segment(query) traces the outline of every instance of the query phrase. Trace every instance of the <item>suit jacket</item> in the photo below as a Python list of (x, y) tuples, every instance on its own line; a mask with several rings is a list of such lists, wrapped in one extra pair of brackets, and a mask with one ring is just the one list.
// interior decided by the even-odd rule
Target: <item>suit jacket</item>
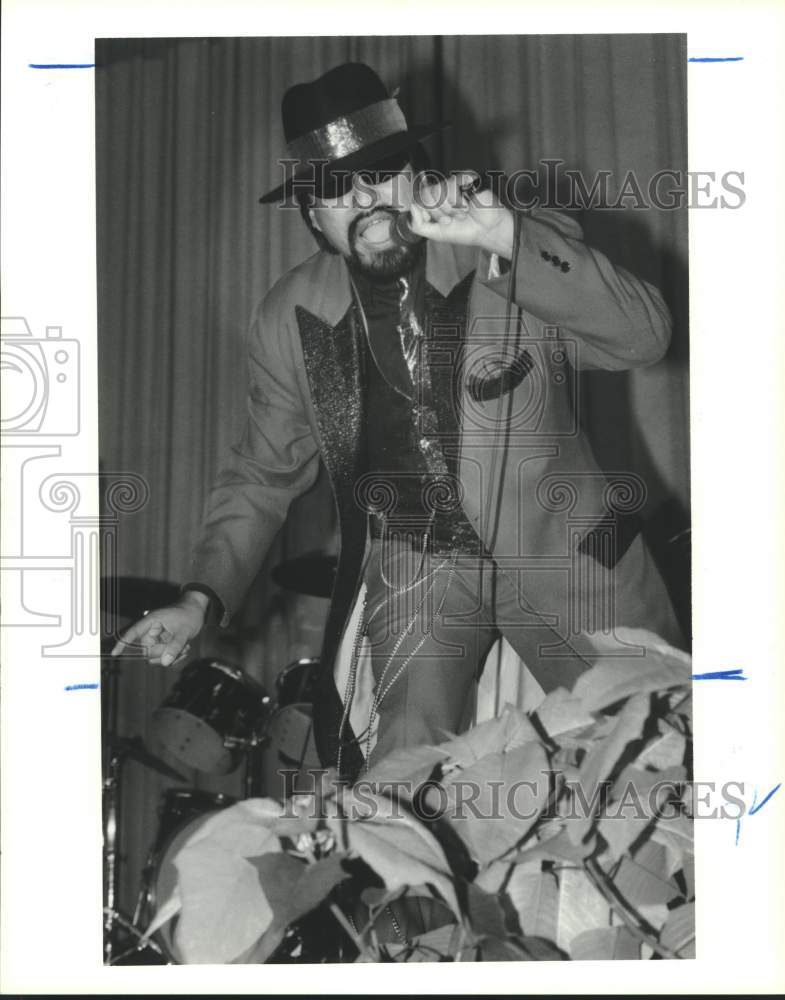
[[(576, 635), (599, 627), (594, 606), (603, 595), (580, 596), (581, 564), (587, 560), (610, 576), (618, 624), (644, 624), (665, 634), (672, 623), (662, 620), (667, 598), (634, 532), (622, 530), (645, 500), (645, 484), (632, 474), (602, 475), (579, 428), (572, 398), (576, 371), (586, 368), (625, 369), (658, 361), (668, 349), (671, 318), (659, 292), (585, 244), (579, 224), (555, 211), (535, 210), (522, 216), (515, 272), (494, 276), (491, 256), (475, 249), (428, 241), (426, 252), (426, 282), (434, 304), (426, 346), (445, 452), (458, 471), (464, 511), (499, 564), (517, 575), (539, 621), (550, 623), (556, 635)], [(204, 528), (195, 550), (190, 579), (210, 589), (222, 602), (224, 626), (238, 608), (294, 498), (313, 485), (321, 459), (328, 470), (335, 498), (341, 540), (337, 574), (322, 652), (322, 684), (315, 708), (316, 741), (324, 765), (335, 762), (341, 703), (332, 680), (332, 665), (357, 590), (366, 540), (366, 520), (354, 489), (363, 472), (361, 359), (362, 335), (344, 259), (321, 251), (280, 278), (255, 311), (250, 334), (248, 414), (245, 429), (210, 496)], [(509, 310), (510, 292), (518, 309)]]

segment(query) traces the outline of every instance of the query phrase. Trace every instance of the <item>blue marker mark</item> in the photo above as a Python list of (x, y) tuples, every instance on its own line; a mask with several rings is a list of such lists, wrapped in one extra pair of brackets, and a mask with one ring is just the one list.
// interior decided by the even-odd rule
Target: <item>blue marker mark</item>
[(765, 797), (760, 803), (756, 805), (757, 791), (755, 791), (752, 804), (749, 811), (749, 815), (753, 815), (759, 811), (773, 796), (778, 791), (782, 783), (778, 783)]
[(67, 691), (99, 689), (99, 683), (81, 683), (79, 684), (74, 684), (65, 686), (64, 690)]
[(29, 68), (36, 69), (79, 69), (94, 68), (96, 64), (75, 64), (56, 63), (52, 64), (28, 64)]
[(688, 62), (712, 63), (725, 62), (732, 62), (743, 61), (744, 57), (740, 56), (736, 56), (734, 57), (689, 57)]
[(743, 668), (736, 668), (738, 669), (708, 672), (700, 674), (692, 674), (692, 680), (732, 680), (745, 681), (748, 679), (743, 674)]
[[(748, 811), (747, 815), (752, 816), (762, 809), (765, 804), (770, 800), (781, 787), (781, 783), (778, 783), (775, 787), (770, 790), (760, 803), (757, 802), (757, 788), (754, 789), (753, 796), (753, 800)], [(741, 818), (736, 819), (736, 828), (735, 845), (738, 846), (739, 842), (741, 826)]]

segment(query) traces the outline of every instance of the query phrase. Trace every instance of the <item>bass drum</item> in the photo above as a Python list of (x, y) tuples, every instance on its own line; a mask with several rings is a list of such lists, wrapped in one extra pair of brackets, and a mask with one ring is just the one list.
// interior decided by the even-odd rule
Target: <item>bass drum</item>
[[(160, 906), (170, 898), (174, 891), (177, 881), (177, 872), (174, 860), (184, 845), (209, 819), (220, 811), (235, 803), (236, 799), (221, 793), (212, 794), (192, 789), (175, 789), (167, 792), (161, 814), (161, 820), (147, 898), (148, 910), (151, 920)], [(185, 964), (175, 941), (175, 933), (179, 919), (177, 915), (152, 936), (170, 961), (176, 964)]]

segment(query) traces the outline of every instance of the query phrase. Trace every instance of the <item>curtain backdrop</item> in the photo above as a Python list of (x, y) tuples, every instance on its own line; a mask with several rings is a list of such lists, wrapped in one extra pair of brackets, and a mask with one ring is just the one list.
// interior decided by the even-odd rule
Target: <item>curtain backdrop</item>
[[(376, 69), (414, 122), (449, 120), (453, 125), (427, 144), (435, 167), (517, 170), (551, 157), (589, 177), (601, 170), (612, 170), (611, 198), (630, 169), (646, 182), (659, 169), (686, 169), (686, 50), (683, 35), (566, 36), (334, 37), (210, 39), (101, 40), (96, 45), (100, 452), (105, 474), (141, 474), (150, 486), (147, 507), (122, 521), (117, 541), (118, 573), (177, 582), (184, 578), (210, 480), (241, 426), (244, 412), (246, 331), (252, 307), (277, 278), (316, 249), (297, 212), (258, 205), (257, 198), (280, 180), (276, 160), (284, 152), (279, 103), (285, 89), (350, 59), (366, 62)], [(687, 212), (628, 209), (587, 212), (582, 219), (588, 242), (660, 288), (673, 311), (675, 328), (672, 348), (664, 362), (636, 373), (594, 374), (581, 380), (581, 409), (599, 459), (607, 468), (636, 470), (647, 481), (651, 511), (666, 502), (685, 513), (689, 508), (687, 325)], [(272, 691), (275, 676), (289, 661), (318, 653), (327, 601), (287, 595), (268, 581), (268, 568), (291, 555), (335, 546), (333, 512), (325, 478), (297, 504), (229, 637), (208, 629), (198, 652), (237, 661)], [(174, 784), (131, 761), (125, 771), (120, 905), (132, 911), (143, 861), (157, 827), (156, 807), (163, 790)], [(150, 716), (174, 680), (171, 672), (126, 660), (120, 674), (120, 733), (149, 738)], [(190, 785), (239, 794), (239, 776), (211, 780), (186, 771)]]

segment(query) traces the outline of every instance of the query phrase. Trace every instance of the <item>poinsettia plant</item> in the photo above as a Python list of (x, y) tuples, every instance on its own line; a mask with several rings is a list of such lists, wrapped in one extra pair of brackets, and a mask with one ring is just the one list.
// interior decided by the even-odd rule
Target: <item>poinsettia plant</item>
[[(267, 798), (246, 800), (211, 817), (176, 856), (178, 887), (156, 916), (147, 934), (176, 919), (175, 940), (185, 963), (260, 963), (270, 961), (434, 961), (694, 958), (694, 893), (691, 803), (687, 793), (691, 762), (691, 659), (643, 630), (619, 630), (571, 691), (556, 689), (530, 714), (508, 705), (500, 716), (438, 745), (409, 748), (391, 754), (349, 787), (327, 772), (313, 795), (297, 795), (282, 804)], [(621, 640), (634, 655), (619, 655)]]

